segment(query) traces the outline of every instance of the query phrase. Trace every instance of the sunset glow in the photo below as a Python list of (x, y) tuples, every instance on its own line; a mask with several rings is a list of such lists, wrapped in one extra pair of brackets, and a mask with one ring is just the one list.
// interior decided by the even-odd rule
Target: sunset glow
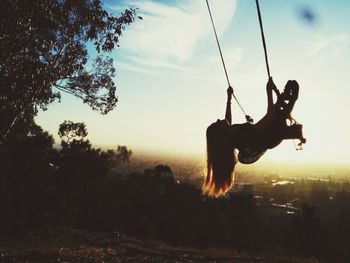
[[(202, 157), (205, 151), (205, 129), (211, 123), (224, 116), (227, 85), (204, 0), (178, 1), (141, 0), (132, 2), (132, 7), (138, 7), (143, 20), (135, 22), (131, 27), (126, 29), (118, 49), (110, 55), (114, 58), (117, 71), (116, 81), (119, 100), (116, 110), (103, 117), (69, 95), (63, 95), (62, 102), (51, 105), (47, 111), (39, 114), (37, 121), (42, 127), (57, 135), (58, 126), (65, 120), (84, 121), (88, 128), (90, 142), (99, 146), (127, 145), (134, 150), (147, 150), (168, 153), (195, 153)], [(303, 151), (295, 151), (292, 141), (287, 141), (265, 155), (263, 160), (309, 161), (349, 163), (348, 155), (350, 127), (345, 117), (349, 107), (350, 91), (348, 87), (350, 62), (349, 1), (261, 1), (261, 5), (272, 76), (281, 90), (289, 79), (298, 80), (300, 87), (300, 95), (292, 115), (304, 126), (304, 135), (308, 139)], [(254, 1), (240, 0), (214, 0), (211, 5), (229, 74), (235, 93), (246, 110), (256, 121), (264, 115), (266, 108), (265, 86), (267, 79), (259, 28)], [(115, 14), (130, 5), (130, 1), (119, 1), (107, 0), (104, 5)], [(240, 123), (245, 121), (238, 107), (233, 103), (233, 123)], [(313, 11), (314, 17), (311, 22), (299, 15), (302, 7)]]

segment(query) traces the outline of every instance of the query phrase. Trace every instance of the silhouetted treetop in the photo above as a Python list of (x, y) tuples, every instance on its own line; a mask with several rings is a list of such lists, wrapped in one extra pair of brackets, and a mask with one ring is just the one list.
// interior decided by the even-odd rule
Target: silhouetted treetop
[(130, 162), (130, 158), (133, 152), (126, 147), (128, 146), (123, 145), (119, 145), (117, 148), (116, 155), (118, 160), (123, 162), (124, 163), (128, 163)]
[(65, 120), (61, 125), (60, 123), (58, 134), (62, 140), (62, 143), (70, 144), (69, 143), (72, 139), (79, 140), (84, 139), (88, 134), (87, 128), (86, 127), (84, 123), (80, 122), (74, 123), (75, 122)]
[[(126, 25), (132, 24), (136, 17), (136, 9), (127, 9), (118, 17), (111, 15), (104, 9), (100, 0), (23, 0), (19, 1), (3, 0), (0, 4), (0, 47), (2, 51), (0, 55), (0, 110), (5, 111), (12, 116), (8, 121), (4, 129), (8, 128), (16, 117), (26, 111), (36, 112), (37, 107), (45, 109), (48, 104), (61, 97), (60, 92), (65, 92), (73, 95), (81, 99), (93, 109), (105, 114), (115, 107), (118, 100), (116, 94), (116, 86), (112, 78), (116, 75), (112, 59), (102, 54), (112, 51), (118, 45), (120, 36)], [(92, 50), (89, 46), (94, 46), (97, 52), (93, 62), (89, 63), (89, 54)]]

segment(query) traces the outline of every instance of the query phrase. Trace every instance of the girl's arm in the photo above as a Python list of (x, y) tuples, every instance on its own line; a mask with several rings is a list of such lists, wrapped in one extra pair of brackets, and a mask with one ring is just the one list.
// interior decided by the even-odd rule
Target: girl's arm
[(231, 107), (231, 101), (233, 92), (233, 88), (230, 86), (227, 90), (227, 100), (226, 109), (225, 118), (231, 126), (232, 122)]
[(274, 106), (273, 99), (273, 95), (272, 93), (274, 89), (277, 95), (276, 89), (278, 91), (276, 86), (273, 81), (272, 77), (270, 77), (268, 81), (266, 86), (267, 98), (267, 113), (271, 113), (271, 112), (273, 109), (273, 104)]
[(274, 83), (272, 79), (272, 77), (270, 77), (266, 85), (267, 101), (267, 111), (264, 117), (261, 119), (255, 124), (254, 125), (256, 129), (258, 132), (262, 131), (268, 127), (270, 126), (273, 121), (275, 116), (275, 108), (273, 100), (273, 91), (274, 89), (277, 95), (276, 89), (277, 91), (277, 88)]

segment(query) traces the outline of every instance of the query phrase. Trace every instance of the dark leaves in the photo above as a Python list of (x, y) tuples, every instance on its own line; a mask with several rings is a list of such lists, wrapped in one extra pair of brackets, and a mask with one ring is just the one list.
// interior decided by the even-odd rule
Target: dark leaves
[(116, 88), (113, 80), (115, 70), (111, 59), (96, 59), (91, 71), (87, 65), (89, 53), (87, 48), (88, 44), (94, 44), (97, 51), (102, 52), (110, 52), (118, 45), (119, 39), (125, 26), (135, 21), (136, 13), (135, 9), (128, 9), (123, 12), (120, 17), (114, 17), (104, 10), (100, 0), (87, 1), (83, 0), (66, 0), (62, 1), (52, 0), (39, 0), (35, 1), (27, 0), (20, 1), (2, 0), (0, 4), (0, 53), (0, 103), (2, 111), (11, 115), (4, 117), (0, 112), (0, 119), (7, 121), (2, 132), (6, 130), (14, 118), (25, 111), (32, 111), (38, 107), (44, 109), (52, 102), (60, 98), (59, 93), (54, 88), (80, 98), (93, 109), (105, 114), (112, 110), (117, 103)]
[(88, 134), (85, 124), (81, 122), (77, 122), (77, 123), (70, 121), (66, 121), (66, 120), (59, 126), (59, 130), (58, 134), (62, 140), (62, 143), (68, 145), (73, 139), (77, 141), (80, 141), (84, 139)]
[(127, 146), (123, 145), (119, 145), (117, 148), (117, 155), (116, 155), (118, 160), (123, 161), (121, 162), (126, 163), (130, 162), (130, 158), (133, 152), (131, 151), (133, 150), (128, 150)]
[(97, 57), (92, 66), (92, 70), (83, 69), (79, 71), (74, 75), (67, 79), (66, 84), (58, 85), (57, 83), (56, 87), (60, 90), (67, 92), (73, 95), (82, 99), (84, 103), (88, 104), (91, 108), (95, 110), (99, 110), (102, 114), (106, 114), (115, 107), (118, 100), (116, 96), (116, 87), (114, 83), (113, 79), (115, 75), (115, 69), (113, 65), (113, 59), (107, 58)]

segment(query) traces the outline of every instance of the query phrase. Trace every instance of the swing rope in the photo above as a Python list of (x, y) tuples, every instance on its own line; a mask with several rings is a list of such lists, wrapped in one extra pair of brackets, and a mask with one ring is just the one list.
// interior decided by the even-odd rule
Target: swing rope
[[(267, 72), (268, 78), (271, 78), (270, 70), (269, 66), (267, 50), (265, 38), (263, 26), (262, 18), (260, 10), (259, 1), (260, 0), (256, 0), (256, 4), (258, 17), (260, 28), (261, 35), (263, 46), (264, 51), (265, 61)], [(277, 96), (281, 95), (280, 94), (279, 90), (276, 88), (272, 89), (274, 90)]]
[[(224, 71), (229, 88), (231, 86), (226, 68), (226, 67), (221, 49), (215, 26), (212, 15), (208, 0), (206, 0), (206, 2), (213, 29), (215, 36), (221, 59), (224, 70)], [(245, 116), (247, 122), (252, 123), (253, 121), (253, 119), (247, 114), (237, 98), (233, 92), (233, 97), (236, 101), (239, 107)]]
[(266, 65), (267, 73), (269, 78), (271, 77), (270, 73), (270, 69), (269, 67), (267, 51), (265, 39), (263, 27), (261, 13), (260, 11), (259, 0), (256, 0), (256, 4), (257, 10), (259, 21), (261, 34), (262, 40), (264, 51)]
[[(262, 41), (264, 50), (265, 60), (267, 72), (269, 78), (271, 77), (269, 65), (268, 60), (268, 58), (266, 44), (263, 27), (261, 12), (260, 11), (259, 0), (256, 0), (256, 4), (258, 17), (259, 21), (260, 28)], [(293, 139), (293, 143), (296, 150), (302, 150), (302, 143), (299, 143), (298, 146), (295, 142), (295, 139)], [(278, 97), (280, 94), (279, 90), (277, 88), (273, 88)], [(294, 122), (296, 123), (295, 119)]]
[(221, 49), (221, 48), (217, 34), (213, 19), (210, 7), (208, 1), (209, 0), (206, 0), (207, 5), (212, 25), (216, 40), (218, 47), (222, 62), (223, 66), (227, 81), (229, 87), (230, 85), (231, 87), (228, 75), (226, 68), (226, 67), (223, 56)]

